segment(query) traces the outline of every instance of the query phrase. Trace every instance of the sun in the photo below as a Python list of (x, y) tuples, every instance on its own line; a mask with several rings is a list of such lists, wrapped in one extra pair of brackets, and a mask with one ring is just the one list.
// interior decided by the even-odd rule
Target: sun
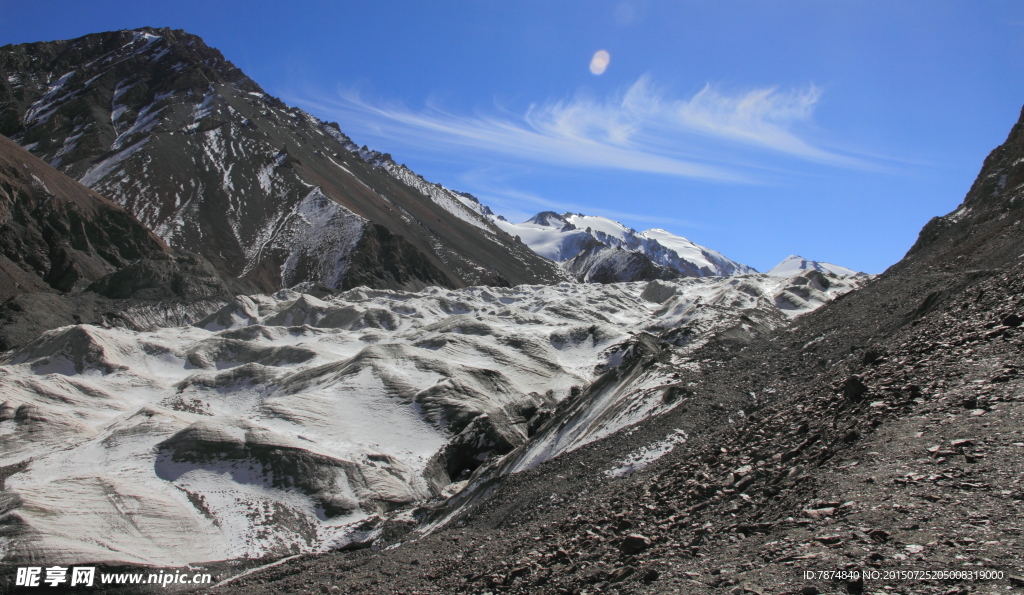
[(589, 67), (591, 72), (596, 75), (604, 73), (610, 61), (610, 54), (604, 50), (598, 50), (593, 56)]

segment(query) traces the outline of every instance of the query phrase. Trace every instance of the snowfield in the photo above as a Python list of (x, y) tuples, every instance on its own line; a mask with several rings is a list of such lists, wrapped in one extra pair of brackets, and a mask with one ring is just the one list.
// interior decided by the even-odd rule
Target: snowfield
[[(0, 513), (13, 520), (0, 538), (0, 556), (11, 564), (44, 559), (49, 564), (115, 562), (172, 565), (245, 557), (276, 556), (364, 545), (387, 519), (407, 519), (419, 503), (452, 495), (471, 483), (474, 476), (506, 460), (509, 471), (528, 468), (674, 406), (656, 391), (666, 380), (638, 376), (594, 392), (594, 399), (558, 408), (607, 372), (629, 360), (639, 341), (669, 342), (677, 359), (712, 338), (772, 329), (866, 282), (866, 276), (844, 277), (812, 271), (788, 278), (756, 274), (617, 284), (570, 284), (409, 292), (360, 289), (316, 297), (311, 287), (239, 298), (192, 326), (135, 331), (84, 325), (56, 328), (17, 351), (0, 354), (0, 467), (7, 467)], [(610, 473), (626, 473), (661, 454), (652, 446)], [(556, 409), (568, 421), (552, 428)]]

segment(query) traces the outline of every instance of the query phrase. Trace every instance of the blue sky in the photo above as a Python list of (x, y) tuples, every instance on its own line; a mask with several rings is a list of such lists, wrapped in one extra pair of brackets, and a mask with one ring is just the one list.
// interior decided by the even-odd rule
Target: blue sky
[[(986, 154), (1004, 140), (1024, 104), (1024, 5), (1015, 2), (729, 1), (616, 0), (581, 2), (194, 2), (4, 2), (0, 6), (0, 44), (71, 38), (92, 32), (150, 25), (181, 28), (203, 37), (272, 94), (340, 126), (358, 143), (388, 153), (429, 180), (471, 193), (513, 221), (544, 209), (609, 216), (638, 229), (662, 227), (764, 271), (792, 253), (877, 274), (902, 257), (927, 219), (953, 210), (970, 187)], [(601, 75), (591, 71), (594, 53), (604, 50), (609, 58)]]

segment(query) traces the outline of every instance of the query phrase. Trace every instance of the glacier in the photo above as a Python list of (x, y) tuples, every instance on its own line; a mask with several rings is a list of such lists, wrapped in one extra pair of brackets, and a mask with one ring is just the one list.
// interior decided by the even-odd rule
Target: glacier
[[(483, 473), (523, 470), (672, 408), (664, 393), (669, 377), (622, 371), (651, 341), (667, 345), (675, 365), (700, 366), (685, 355), (706, 341), (771, 330), (870, 280), (812, 271), (786, 278), (757, 274), (628, 283), (449, 289), (430, 287), (417, 292), (360, 288), (334, 293), (308, 283), (270, 295), (240, 296), (195, 324), (138, 331), (81, 324), (54, 329), (19, 349), (0, 355), (0, 468), (5, 470), (0, 512), (9, 521), (0, 541), (3, 559), (14, 564), (41, 559), (54, 564), (93, 562), (175, 565), (238, 558), (274, 557), (368, 545), (383, 523), (413, 523), (423, 503), (438, 502), (471, 488)], [(656, 454), (653, 450), (623, 465), (636, 465)]]

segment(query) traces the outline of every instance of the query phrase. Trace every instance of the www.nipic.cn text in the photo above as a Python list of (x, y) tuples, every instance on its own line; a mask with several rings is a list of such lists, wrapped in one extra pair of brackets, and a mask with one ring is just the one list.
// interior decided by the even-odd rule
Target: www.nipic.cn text
[[(49, 586), (92, 587), (97, 581), (96, 567), (69, 567), (53, 566), (51, 567), (19, 567), (16, 572), (15, 586), (30, 587)], [(157, 573), (99, 573), (98, 584), (111, 585), (144, 584), (167, 586), (173, 584), (208, 584), (212, 582), (212, 576), (207, 573), (200, 574), (182, 573), (181, 571), (167, 572), (162, 570)]]

